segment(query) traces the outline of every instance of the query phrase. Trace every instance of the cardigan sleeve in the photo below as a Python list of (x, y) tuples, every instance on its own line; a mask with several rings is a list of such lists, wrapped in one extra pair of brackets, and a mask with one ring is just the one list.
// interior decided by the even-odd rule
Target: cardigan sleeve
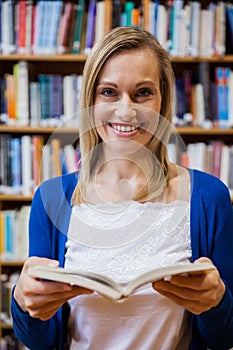
[[(29, 224), (29, 256), (36, 256), (59, 260), (61, 266), (64, 260), (65, 241), (66, 241), (65, 231), (68, 226), (71, 207), (70, 201), (77, 179), (73, 174), (62, 177), (49, 180), (42, 184), (35, 193), (32, 203)], [(28, 313), (23, 312), (17, 303), (12, 292), (11, 308), (14, 332), (20, 341), (32, 350), (47, 350), (62, 349), (64, 334), (62, 308), (50, 319), (46, 321), (31, 317)], [(59, 222), (61, 215), (63, 219)]]
[(197, 198), (193, 209), (199, 213), (199, 219), (193, 214), (198, 225), (198, 232), (192, 232), (193, 245), (197, 244), (195, 249), (199, 250), (195, 259), (200, 256), (205, 256), (210, 258), (218, 269), (220, 275), (226, 286), (226, 290), (222, 300), (218, 306), (207, 311), (198, 316), (194, 316), (195, 324), (198, 334), (207, 348), (214, 349), (230, 349), (233, 345), (233, 257), (233, 210), (228, 188), (218, 179), (210, 175), (197, 172), (198, 178), (194, 187), (193, 196)]

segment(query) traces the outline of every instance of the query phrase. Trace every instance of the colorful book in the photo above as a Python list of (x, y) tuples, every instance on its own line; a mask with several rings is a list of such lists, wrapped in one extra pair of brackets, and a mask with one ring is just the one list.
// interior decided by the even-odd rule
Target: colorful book
[(95, 26), (96, 8), (96, 0), (91, 0), (89, 1), (88, 12), (87, 22), (86, 33), (86, 43), (85, 47), (84, 54), (89, 54), (93, 46), (95, 38)]
[(112, 28), (119, 27), (121, 25), (121, 21), (122, 7), (121, 0), (113, 0), (112, 7)]
[(18, 137), (14, 137), (10, 139), (11, 155), (11, 162), (12, 182), (12, 192), (15, 194), (20, 194), (22, 189), (21, 170), (21, 139)]
[(33, 185), (32, 164), (32, 146), (31, 137), (28, 135), (23, 135), (21, 138), (21, 156), (22, 182), (22, 194), (26, 196), (30, 196), (32, 193), (33, 189)]
[(79, 0), (78, 3), (76, 13), (76, 20), (74, 37), (73, 48), (73, 53), (78, 54), (76, 53), (80, 53), (81, 36), (83, 27), (83, 19), (85, 8), (85, 1), (83, 0)]

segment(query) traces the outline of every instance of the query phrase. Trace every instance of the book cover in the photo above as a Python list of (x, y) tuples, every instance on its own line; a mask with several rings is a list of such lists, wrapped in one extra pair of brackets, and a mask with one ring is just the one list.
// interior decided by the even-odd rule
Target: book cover
[(12, 181), (12, 190), (14, 194), (20, 194), (21, 192), (21, 187), (22, 183), (21, 178), (21, 139), (18, 137), (14, 137), (10, 139), (11, 155), (11, 161)]
[(87, 19), (86, 36), (86, 43), (84, 51), (84, 54), (89, 54), (93, 46), (95, 38), (95, 28), (96, 10), (96, 0), (90, 0), (89, 2)]
[(31, 137), (28, 135), (23, 135), (21, 138), (21, 159), (22, 167), (21, 165), (22, 173), (22, 194), (26, 196), (28, 196), (32, 194), (33, 189), (33, 185), (32, 164), (32, 146)]
[(127, 1), (126, 0), (124, 9), (125, 13), (125, 22), (126, 20), (125, 25), (128, 26), (132, 26), (133, 22), (132, 24), (132, 15), (134, 7), (134, 2), (130, 1)]
[(74, 35), (73, 49), (73, 53), (78, 54), (76, 53), (80, 53), (81, 36), (83, 25), (83, 19), (85, 8), (85, 1), (83, 0), (79, 0), (78, 3), (76, 13), (76, 19)]
[[(53, 177), (57, 176), (61, 176), (62, 174), (62, 170), (60, 161), (60, 157), (61, 143), (59, 139), (57, 138), (53, 138), (51, 141), (52, 159), (52, 163), (53, 173), (52, 171)], [(45, 166), (47, 165), (45, 164), (44, 164)]]
[(198, 1), (191, 1), (191, 24), (190, 43), (190, 54), (191, 56), (196, 57), (199, 53), (199, 45), (200, 25), (200, 21), (201, 3)]
[(65, 2), (63, 6), (63, 12), (60, 18), (58, 30), (57, 39), (57, 52), (60, 54), (67, 53), (69, 44), (69, 30), (71, 22), (73, 10), (74, 10), (74, 4), (70, 2)]
[(29, 87), (29, 93), (30, 99), (29, 103), (30, 105), (30, 124), (32, 127), (39, 126), (41, 121), (41, 100), (40, 87), (40, 83), (38, 82), (30, 82)]
[(96, 4), (96, 11), (95, 28), (95, 40), (94, 38), (95, 43), (102, 39), (105, 33), (104, 21), (105, 17), (105, 2), (103, 1), (97, 1)]
[(128, 283), (126, 286), (123, 286), (112, 279), (100, 274), (86, 271), (71, 270), (58, 267), (36, 266), (28, 268), (28, 274), (33, 277), (72, 284), (72, 285), (76, 285), (93, 290), (106, 297), (117, 301), (121, 301), (128, 297), (142, 286), (146, 284), (154, 282), (176, 274), (204, 274), (208, 270), (213, 269), (214, 265), (207, 263), (180, 263), (175, 265), (158, 268), (141, 275)]
[(28, 69), (28, 65), (26, 61), (19, 61), (14, 67), (15, 84), (16, 88), (16, 118), (19, 125), (22, 126), (29, 125), (29, 84)]
[(121, 21), (122, 7), (121, 0), (113, 0), (112, 7), (112, 28), (119, 27), (121, 25)]
[(106, 33), (112, 29), (112, 18), (113, 4), (112, 0), (104, 0), (105, 2), (105, 17), (104, 21), (105, 27), (105, 33)]

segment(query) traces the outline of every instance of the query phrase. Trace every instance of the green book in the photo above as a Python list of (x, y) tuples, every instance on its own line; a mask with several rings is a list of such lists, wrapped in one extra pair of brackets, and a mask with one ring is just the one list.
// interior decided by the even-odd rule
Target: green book
[(81, 38), (83, 25), (83, 20), (85, 8), (85, 1), (83, 0), (79, 0), (79, 2), (77, 6), (77, 15), (75, 27), (74, 41), (73, 44), (73, 53), (80, 53)]

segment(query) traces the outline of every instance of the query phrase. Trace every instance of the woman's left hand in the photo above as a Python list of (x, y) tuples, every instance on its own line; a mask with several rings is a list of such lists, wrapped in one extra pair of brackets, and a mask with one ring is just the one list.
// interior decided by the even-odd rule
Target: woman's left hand
[[(217, 306), (222, 299), (225, 292), (225, 285), (221, 279), (218, 271), (216, 268), (212, 270), (204, 271), (201, 275), (196, 273), (191, 275), (186, 276), (178, 275), (172, 276), (169, 281), (161, 280), (153, 283), (153, 287), (156, 291), (165, 296), (179, 305), (182, 306), (192, 313), (197, 315), (212, 308)], [(195, 263), (209, 262), (212, 263), (210, 259), (202, 257), (196, 260)]]

